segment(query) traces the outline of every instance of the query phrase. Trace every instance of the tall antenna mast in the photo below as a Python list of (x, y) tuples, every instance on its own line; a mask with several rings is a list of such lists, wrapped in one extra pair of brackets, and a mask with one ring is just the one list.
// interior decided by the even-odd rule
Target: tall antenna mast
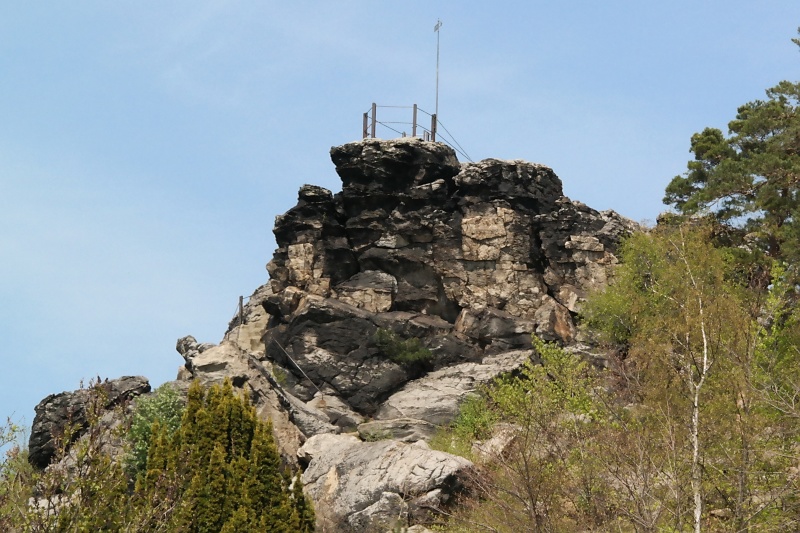
[(434, 30), (437, 34), (437, 52), (436, 75), (436, 89), (435, 108), (435, 112), (438, 122), (438, 111), (439, 77), (439, 60), (440, 38), (440, 33), (439, 31), (442, 25), (441, 20), (437, 19), (437, 23), (434, 28)]

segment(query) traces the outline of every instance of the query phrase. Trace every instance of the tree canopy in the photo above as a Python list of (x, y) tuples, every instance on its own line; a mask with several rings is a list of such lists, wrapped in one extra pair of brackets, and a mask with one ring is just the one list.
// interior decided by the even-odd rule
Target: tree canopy
[[(766, 91), (766, 99), (747, 103), (738, 108), (736, 118), (728, 124), (729, 135), (725, 136), (718, 128), (707, 128), (691, 137), (691, 150), (695, 159), (688, 162), (688, 170), (684, 175), (674, 177), (667, 187), (664, 202), (683, 214), (711, 214), (720, 221), (740, 227), (749, 235), (749, 240), (771, 257), (793, 259), (800, 255), (800, 232), (798, 228), (800, 173), (800, 83), (784, 81)], [(800, 45), (800, 39), (792, 39), (796, 44)]]

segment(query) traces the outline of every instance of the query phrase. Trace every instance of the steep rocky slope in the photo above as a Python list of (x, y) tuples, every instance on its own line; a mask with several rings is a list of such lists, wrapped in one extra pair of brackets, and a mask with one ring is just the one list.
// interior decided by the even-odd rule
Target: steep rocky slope
[[(343, 185), (339, 194), (309, 184), (300, 188), (297, 206), (276, 218), (274, 232), (278, 247), (267, 267), (270, 281), (256, 290), (219, 345), (198, 344), (191, 336), (179, 340), (177, 348), (186, 361), (178, 379), (217, 382), (227, 377), (249, 394), (263, 415), (272, 418), (285, 460), (303, 465), (306, 487), (317, 503), (322, 527), (331, 531), (366, 531), (400, 518), (405, 522), (423, 521), (426, 510), (446, 504), (469, 461), (429, 450), (424, 442), (455, 415), (460, 402), (478, 386), (537, 357), (531, 349), (530, 334), (567, 344), (576, 341), (575, 314), (588, 291), (606, 284), (619, 240), (636, 225), (613, 212), (599, 212), (563, 196), (560, 179), (547, 167), (522, 161), (487, 160), (460, 165), (449, 146), (412, 139), (385, 141), (371, 139), (332, 148), (331, 156)], [(396, 340), (419, 339), (431, 357), (411, 362), (391, 358), (379, 340), (379, 331)], [(37, 409), (37, 419), (52, 410), (46, 398)]]

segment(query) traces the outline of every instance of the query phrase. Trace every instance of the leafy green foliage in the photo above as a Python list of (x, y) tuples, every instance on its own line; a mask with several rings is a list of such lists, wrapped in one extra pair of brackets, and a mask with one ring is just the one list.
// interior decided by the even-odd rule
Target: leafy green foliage
[(533, 339), (543, 363), (528, 365), (517, 375), (497, 380), (470, 404), (465, 404), (457, 420), (433, 442), (442, 449), (467, 455), (477, 461), (477, 474), (470, 484), (473, 496), (464, 498), (442, 531), (689, 531), (796, 531), (800, 525), (800, 486), (794, 472), (800, 461), (797, 442), (800, 437), (800, 334), (796, 284), (781, 266), (772, 266), (773, 282), (766, 293), (743, 284), (728, 250), (715, 247), (714, 226), (697, 223), (674, 225), (632, 236), (625, 244), (613, 284), (603, 293), (592, 295), (585, 308), (584, 327), (596, 328), (590, 333), (620, 351), (620, 358), (609, 358), (609, 370), (596, 370), (579, 357)]
[(472, 444), (476, 441), (480, 441), (490, 438), (493, 427), (500, 419), (498, 413), (490, 407), (486, 391), (481, 391), (483, 393), (469, 396), (459, 407), (459, 413), (455, 420), (446, 428), (436, 434), (430, 443), (432, 448), (466, 457), (472, 459)]
[(735, 531), (754, 527), (796, 529), (798, 504), (790, 496), (792, 484), (786, 457), (798, 457), (785, 451), (796, 434), (796, 424), (776, 425), (775, 410), (778, 389), (800, 391), (790, 383), (800, 383), (797, 354), (800, 338), (792, 325), (794, 312), (781, 269), (772, 267), (778, 278), (764, 300), (764, 292), (743, 286), (727, 250), (713, 246), (713, 227), (695, 223), (688, 226), (664, 227), (630, 239), (622, 253), (622, 263), (610, 288), (591, 299), (585, 308), (586, 322), (612, 343), (624, 342), (627, 359), (620, 363), (620, 374), (635, 401), (641, 406), (638, 417), (625, 423), (658, 447), (636, 446), (656, 466), (650, 477), (665, 476), (675, 480), (672, 495), (651, 484), (651, 494), (658, 494), (660, 514), (670, 513), (675, 529), (708, 520), (707, 509), (729, 517)]
[(17, 443), (24, 432), (21, 426), (8, 419), (5, 425), (0, 426), (0, 449), (4, 450), (2, 459), (0, 461), (0, 531), (12, 531), (14, 525), (19, 523), (24, 514), (27, 503), (31, 495), (31, 480), (35, 477), (35, 472), (27, 460), (27, 452)]
[[(474, 497), (465, 499), (446, 529), (450, 531), (473, 531), (477, 525), (482, 530), (507, 532), (522, 531), (567, 531), (581, 524), (591, 524), (606, 512), (594, 471), (597, 467), (597, 455), (593, 453), (594, 440), (604, 419), (602, 393), (596, 389), (596, 378), (590, 367), (582, 360), (534, 337), (533, 343), (541, 358), (541, 364), (529, 363), (516, 375), (499, 378), (484, 389), (482, 395), (472, 397), (462, 404), (459, 415), (448, 432), (438, 435), (433, 444), (446, 451), (463, 453), (479, 463), (478, 471), (470, 486)], [(482, 441), (474, 454), (472, 443)]]
[(431, 362), (433, 358), (433, 354), (426, 348), (422, 344), (418, 338), (412, 338), (404, 339), (395, 333), (389, 330), (380, 328), (376, 331), (374, 338), (374, 342), (384, 355), (394, 362), (400, 365), (405, 366), (425, 365)]
[(146, 469), (147, 457), (153, 431), (153, 424), (158, 422), (159, 426), (165, 428), (168, 436), (174, 434), (180, 426), (184, 403), (179, 391), (169, 384), (165, 384), (155, 390), (152, 395), (139, 398), (136, 402), (127, 438), (130, 446), (130, 450), (126, 459), (126, 468), (131, 475), (135, 477)]

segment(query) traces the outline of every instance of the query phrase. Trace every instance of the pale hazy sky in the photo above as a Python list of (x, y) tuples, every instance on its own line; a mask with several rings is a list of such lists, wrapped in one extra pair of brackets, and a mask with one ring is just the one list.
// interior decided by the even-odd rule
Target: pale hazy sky
[(372, 104), (434, 106), (437, 18), (441, 19), (440, 119), (474, 160), (490, 157), (527, 160), (548, 165), (563, 179), (566, 195), (598, 209), (613, 209), (636, 220), (655, 220), (666, 183), (685, 168), (691, 134), (709, 125), (724, 129), (742, 103), (764, 97), (764, 90), (784, 79), (797, 80), (800, 54), (791, 40), (800, 24), (798, 0), (546, 1), (412, 1), (262, 2), (193, 0), (166, 2), (5, 2), (0, 5), (0, 387), (0, 413), (31, 424), (34, 404), (48, 394), (76, 388), (82, 378), (143, 374), (155, 385), (173, 378), (182, 360), (174, 349), (176, 339), (190, 333), (203, 342), (219, 342), (240, 295), (248, 295), (268, 278), (264, 267), (275, 246), (271, 231), (274, 217), (295, 205), (298, 187), (308, 182), (339, 191), (340, 183), (327, 154), (331, 146), (359, 139), (362, 113)]

